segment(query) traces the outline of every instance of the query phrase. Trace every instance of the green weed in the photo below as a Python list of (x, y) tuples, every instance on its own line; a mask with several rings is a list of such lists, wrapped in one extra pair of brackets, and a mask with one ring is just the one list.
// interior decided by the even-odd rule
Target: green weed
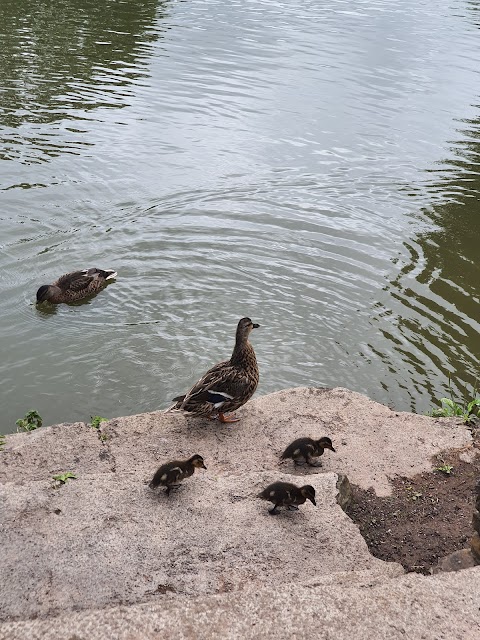
[(443, 464), (442, 466), (435, 467), (435, 471), (439, 471), (447, 475), (450, 475), (454, 467), (451, 465), (447, 464)]
[(36, 429), (42, 426), (43, 421), (41, 417), (36, 410), (31, 410), (26, 413), (23, 419), (18, 419), (16, 422), (18, 432), (19, 431), (23, 430), (28, 432)]
[(60, 474), (53, 476), (53, 480), (58, 483), (59, 483), (58, 486), (60, 486), (64, 484), (69, 480), (67, 479), (76, 479), (76, 475), (74, 473), (70, 472), (65, 472), (64, 474)]
[(101, 423), (105, 421), (108, 421), (108, 419), (100, 416), (91, 416), (91, 421), (90, 426), (95, 429), (99, 430)]
[(433, 417), (460, 417), (467, 425), (476, 425), (480, 420), (480, 398), (477, 394), (477, 381), (474, 383), (469, 400), (466, 388), (463, 400), (460, 404), (453, 398), (453, 391), (451, 387), (451, 381), (449, 377), (449, 382), (448, 386), (450, 394), (450, 398), (441, 398), (441, 408), (431, 410), (428, 414)]
[(107, 434), (102, 432), (100, 428), (101, 427), (101, 423), (104, 422), (108, 421), (108, 419), (100, 416), (91, 416), (91, 421), (90, 426), (96, 430), (98, 434), (100, 441), (104, 443), (108, 438)]

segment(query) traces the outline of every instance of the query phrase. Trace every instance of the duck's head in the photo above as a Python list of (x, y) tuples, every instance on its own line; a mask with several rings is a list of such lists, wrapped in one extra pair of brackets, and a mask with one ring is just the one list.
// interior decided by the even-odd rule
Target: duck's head
[(194, 467), (199, 468), (207, 469), (204, 463), (204, 461), (203, 457), (197, 454), (196, 454), (190, 458), (189, 461)]
[(328, 449), (334, 452), (335, 452), (332, 441), (329, 437), (321, 437), (317, 442), (318, 445), (324, 449)]
[(300, 488), (301, 493), (304, 497), (312, 502), (312, 504), (316, 506), (315, 495), (315, 490), (313, 486), (309, 485), (306, 485)]
[(42, 285), (38, 290), (36, 294), (36, 300), (37, 304), (40, 304), (48, 300), (54, 294), (55, 288), (50, 285)]
[(247, 317), (243, 317), (239, 322), (237, 328), (237, 338), (241, 338), (246, 339), (254, 328), (259, 328), (260, 324), (253, 323), (251, 319)]

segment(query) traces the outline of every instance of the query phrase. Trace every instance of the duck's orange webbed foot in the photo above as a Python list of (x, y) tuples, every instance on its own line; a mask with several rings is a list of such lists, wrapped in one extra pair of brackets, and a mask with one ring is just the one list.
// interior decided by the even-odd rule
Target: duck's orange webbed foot
[(225, 423), (233, 423), (239, 421), (240, 419), (233, 416), (227, 416), (220, 412), (218, 417), (220, 422)]

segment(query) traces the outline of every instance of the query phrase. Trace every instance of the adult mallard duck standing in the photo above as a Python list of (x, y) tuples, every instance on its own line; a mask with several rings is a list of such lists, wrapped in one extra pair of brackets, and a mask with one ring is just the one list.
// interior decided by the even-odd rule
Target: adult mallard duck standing
[(166, 411), (181, 410), (198, 417), (214, 418), (217, 414), (220, 421), (226, 423), (236, 422), (240, 419), (233, 416), (225, 416), (226, 413), (235, 411), (247, 402), (253, 395), (258, 385), (259, 379), (259, 372), (256, 357), (253, 347), (249, 341), (249, 335), (252, 329), (260, 327), (249, 318), (245, 317), (240, 320), (237, 327), (235, 344), (231, 358), (215, 365), (191, 388), (186, 395), (175, 398), (175, 404)]
[(53, 304), (66, 303), (78, 301), (96, 293), (109, 283), (108, 281), (114, 279), (118, 273), (113, 270), (104, 270), (96, 268), (92, 268), (81, 271), (71, 272), (62, 276), (50, 285), (42, 285), (37, 292), (36, 297), (37, 305), (47, 301)]

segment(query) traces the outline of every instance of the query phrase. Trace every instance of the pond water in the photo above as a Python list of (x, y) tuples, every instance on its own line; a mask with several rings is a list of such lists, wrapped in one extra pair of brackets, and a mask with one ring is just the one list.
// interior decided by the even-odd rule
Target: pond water
[[(427, 411), (447, 390), (449, 378), (455, 395), (474, 382), (479, 371), (480, 271), (480, 170), (480, 3), (471, 1), (390, 0), (171, 0), (59, 0), (54, 3), (20, 0), (0, 3), (1, 64), (0, 161), (0, 379), (1, 431), (14, 431), (16, 418), (35, 408), (47, 424), (155, 410), (186, 389), (213, 363), (230, 355), (237, 320), (246, 314), (262, 326), (251, 335), (261, 369), (260, 394), (298, 385), (345, 386), (402, 410)], [(36, 289), (67, 271), (93, 266), (118, 270), (118, 280), (85, 304), (39, 309), (34, 304)]]

